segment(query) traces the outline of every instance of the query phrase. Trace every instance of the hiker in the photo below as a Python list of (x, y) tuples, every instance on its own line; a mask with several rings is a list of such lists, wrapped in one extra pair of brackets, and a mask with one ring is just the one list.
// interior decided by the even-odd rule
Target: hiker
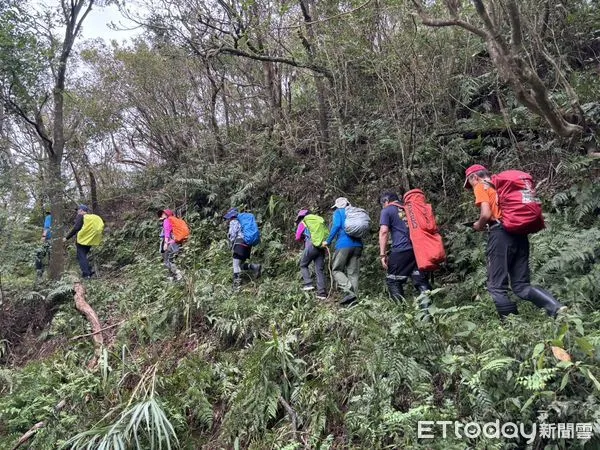
[(52, 216), (50, 211), (46, 211), (41, 239), (42, 244), (40, 248), (36, 251), (35, 266), (36, 272), (38, 277), (41, 277), (43, 275), (44, 267), (44, 260), (48, 256), (50, 249), (50, 240), (52, 235), (51, 231), (52, 223)]
[[(360, 259), (363, 247), (362, 239), (368, 231), (370, 220), (364, 211), (359, 208), (353, 208), (347, 198), (339, 197), (331, 208), (335, 210), (333, 217), (333, 223), (329, 235), (322, 245), (328, 248), (336, 238), (335, 250), (332, 265), (333, 276), (338, 286), (345, 295), (340, 303), (344, 305), (353, 303), (357, 297), (359, 279)], [(351, 224), (347, 213), (351, 211), (360, 215), (359, 224), (353, 220)], [(350, 224), (357, 229), (350, 229)]]
[[(544, 227), (540, 208), (536, 216), (529, 217), (527, 211), (532, 211), (532, 207), (537, 201), (531, 176), (523, 172), (509, 171), (494, 176), (495, 183), (490, 173), (483, 165), (475, 164), (466, 169), (464, 187), (473, 190), (476, 206), (480, 207), (480, 215), (478, 220), (471, 225), (474, 230), (488, 232), (487, 253), (487, 270), (488, 274), (487, 287), (502, 321), (510, 314), (518, 314), (517, 304), (510, 300), (508, 294), (509, 281), (514, 293), (522, 299), (530, 301), (538, 307), (545, 309), (549, 316), (555, 317), (566, 308), (555, 299), (552, 294), (542, 288), (530, 285), (529, 248), (528, 233), (538, 231)], [(526, 214), (512, 214), (514, 209), (526, 204)], [(500, 188), (501, 181), (503, 196), (499, 196), (497, 192)], [(515, 191), (518, 197), (509, 197)], [(529, 195), (529, 200), (524, 201), (525, 195)], [(505, 173), (508, 177), (497, 178)], [(500, 206), (501, 202), (504, 206), (504, 213)], [(513, 226), (520, 221), (518, 227)]]
[(311, 291), (315, 289), (313, 285), (311, 274), (309, 267), (310, 263), (314, 261), (314, 266), (317, 284), (317, 299), (323, 300), (327, 299), (325, 269), (325, 254), (326, 250), (322, 246), (323, 241), (328, 234), (328, 230), (322, 217), (312, 214), (306, 208), (298, 212), (296, 219), (297, 228), (295, 235), (295, 241), (304, 241), (304, 250), (300, 262), (300, 269), (304, 284), (302, 289), (305, 291)]
[[(380, 197), (380, 203), (382, 207), (380, 218), (379, 241), (379, 254), (382, 267), (387, 271), (386, 282), (390, 297), (397, 301), (403, 300), (404, 294), (403, 286), (410, 277), (415, 287), (421, 295), (432, 289), (426, 274), (419, 271), (409, 233), (409, 229), (404, 219), (404, 208), (397, 194), (392, 192), (385, 192)], [(391, 247), (388, 255), (387, 246), (391, 235)], [(422, 305), (424, 310), (428, 305)]]
[(256, 245), (260, 242), (260, 233), (254, 217), (251, 213), (241, 213), (235, 208), (230, 208), (223, 217), (228, 223), (228, 238), (232, 252), (233, 260), (233, 290), (238, 291), (241, 286), (241, 275), (242, 271), (252, 271), (256, 278), (261, 277), (262, 267), (260, 264), (246, 263), (246, 260), (250, 258), (252, 247)]
[(104, 228), (104, 223), (98, 215), (92, 214), (87, 206), (82, 204), (78, 206), (76, 219), (73, 227), (63, 240), (64, 243), (77, 234), (76, 240), (77, 258), (84, 279), (90, 279), (95, 273), (90, 266), (89, 259), (89, 254), (92, 247), (100, 245)]
[(170, 275), (170, 279), (174, 281), (179, 281), (183, 279), (182, 272), (178, 269), (174, 263), (174, 259), (179, 255), (183, 245), (189, 237), (190, 233), (189, 228), (184, 220), (175, 216), (171, 209), (165, 209), (157, 212), (160, 221), (162, 221), (161, 242), (160, 251), (163, 256), (164, 265), (168, 270)]

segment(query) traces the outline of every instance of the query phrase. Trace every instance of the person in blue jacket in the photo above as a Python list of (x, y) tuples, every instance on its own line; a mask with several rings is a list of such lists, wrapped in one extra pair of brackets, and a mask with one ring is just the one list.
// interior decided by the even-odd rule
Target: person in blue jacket
[(336, 238), (332, 267), (333, 276), (338, 286), (345, 295), (342, 300), (341, 304), (350, 304), (356, 300), (359, 279), (360, 259), (362, 253), (363, 245), (362, 240), (353, 238), (346, 233), (344, 228), (346, 216), (345, 208), (352, 205), (344, 196), (336, 199), (335, 203), (332, 207), (335, 211), (333, 215), (333, 222), (330, 233), (323, 245), (329, 247)]
[(41, 238), (42, 246), (36, 251), (35, 266), (36, 272), (38, 277), (42, 277), (44, 270), (44, 260), (48, 257), (50, 250), (50, 242), (52, 234), (51, 232), (52, 224), (52, 216), (50, 211), (46, 211), (45, 214), (42, 237)]

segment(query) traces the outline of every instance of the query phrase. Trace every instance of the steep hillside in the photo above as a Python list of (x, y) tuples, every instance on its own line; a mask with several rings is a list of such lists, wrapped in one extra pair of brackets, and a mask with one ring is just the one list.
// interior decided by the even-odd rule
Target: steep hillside
[[(51, 310), (47, 326), (30, 315), (30, 327), (16, 346), (3, 330), (2, 411), (2, 448), (10, 448), (34, 423), (45, 422), (27, 444), (36, 449), (56, 448), (68, 441), (76, 448), (98, 448), (158, 448), (160, 442), (183, 448), (464, 448), (466, 443), (477, 448), (525, 448), (527, 439), (457, 438), (452, 434), (442, 440), (442, 427), (434, 428), (435, 440), (418, 440), (418, 421), (507, 422), (538, 423), (590, 423), (598, 421), (600, 318), (597, 308), (600, 275), (598, 222), (580, 190), (569, 205), (549, 217), (550, 229), (535, 236), (532, 265), (536, 279), (550, 287), (569, 307), (569, 313), (555, 322), (522, 301), (519, 314), (501, 325), (486, 291), (482, 237), (450, 223), (444, 223), (451, 264), (436, 280), (432, 322), (422, 322), (412, 293), (402, 305), (388, 300), (374, 242), (366, 246), (358, 305), (340, 308), (338, 294), (323, 302), (302, 291), (297, 266), (299, 251), (285, 244), (293, 226), (278, 230), (271, 225), (269, 207), (262, 210), (263, 242), (255, 255), (266, 267), (262, 280), (248, 280), (240, 293), (231, 292), (231, 263), (221, 221), (189, 214), (195, 232), (180, 261), (186, 277), (181, 284), (168, 281), (156, 249), (157, 228), (153, 220), (132, 223), (112, 232), (98, 257), (103, 277), (86, 283), (86, 297), (102, 322), (104, 343), (96, 357), (88, 323), (75, 311), (70, 280), (33, 294), (10, 294), (13, 308), (33, 314)], [(537, 449), (549, 444), (583, 449), (584, 440), (545, 439), (540, 432), (530, 445)], [(566, 203), (568, 193), (554, 199)]]

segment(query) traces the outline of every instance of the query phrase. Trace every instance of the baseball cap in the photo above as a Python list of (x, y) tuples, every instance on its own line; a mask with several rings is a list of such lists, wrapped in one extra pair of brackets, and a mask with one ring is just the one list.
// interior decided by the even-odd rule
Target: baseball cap
[(174, 216), (174, 215), (173, 211), (169, 209), (165, 209), (164, 211), (163, 209), (163, 213), (168, 217), (170, 217)]
[(296, 220), (304, 217), (309, 214), (309, 210), (307, 209), (303, 209), (298, 212)]
[(468, 181), (469, 176), (470, 176), (475, 173), (482, 171), (487, 171), (487, 168), (482, 165), (479, 164), (475, 164), (470, 166), (465, 170), (465, 177), (464, 188), (469, 189), (471, 189), (471, 186)]
[(330, 208), (332, 209), (336, 209), (345, 208), (345, 207), (350, 205), (350, 202), (344, 197), (340, 197), (336, 199), (334, 205)]
[(80, 210), (87, 212), (89, 212), (89, 207), (87, 205), (81, 204), (79, 205), (78, 205), (77, 209)]
[(238, 216), (238, 212), (237, 208), (230, 208), (223, 217), (224, 217), (225, 220), (228, 220), (234, 218)]

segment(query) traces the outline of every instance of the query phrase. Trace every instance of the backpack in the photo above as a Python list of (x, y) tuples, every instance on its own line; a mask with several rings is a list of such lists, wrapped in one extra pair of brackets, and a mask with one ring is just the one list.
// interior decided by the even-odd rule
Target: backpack
[(439, 269), (439, 265), (446, 259), (446, 254), (441, 236), (439, 232), (431, 204), (427, 203), (423, 192), (419, 189), (414, 189), (407, 192), (404, 196), (404, 209), (406, 213), (406, 218), (415, 257), (419, 270), (426, 271), (433, 271)]
[(185, 242), (189, 238), (190, 234), (190, 230), (188, 224), (181, 218), (171, 216), (166, 219), (170, 221), (172, 228), (172, 232), (174, 240), (177, 244), (181, 244)]
[(524, 235), (538, 232), (545, 228), (544, 218), (543, 218), (541, 201), (536, 195), (535, 184), (532, 176), (528, 173), (516, 170), (508, 170), (492, 176), (492, 181), (491, 186), (496, 190), (498, 197), (498, 203), (502, 216), (501, 222), (506, 231), (510, 233)]
[(88, 213), (83, 216), (83, 225), (81, 229), (77, 234), (77, 243), (81, 245), (92, 246), (99, 246), (102, 241), (102, 236), (104, 229), (104, 223), (100, 216)]
[(325, 224), (325, 220), (320, 216), (312, 214), (309, 214), (304, 217), (302, 221), (308, 229), (310, 233), (310, 238), (312, 243), (315, 247), (319, 247), (327, 237), (330, 232)]
[(350, 206), (346, 206), (345, 211), (346, 215), (344, 225), (344, 230), (351, 238), (362, 239), (368, 235), (370, 228), (371, 220), (367, 212), (363, 209)]
[(260, 243), (260, 232), (254, 214), (245, 212), (247, 213), (241, 213), (236, 217), (240, 223), (241, 228), (244, 236), (244, 242), (250, 246), (254, 246)]

